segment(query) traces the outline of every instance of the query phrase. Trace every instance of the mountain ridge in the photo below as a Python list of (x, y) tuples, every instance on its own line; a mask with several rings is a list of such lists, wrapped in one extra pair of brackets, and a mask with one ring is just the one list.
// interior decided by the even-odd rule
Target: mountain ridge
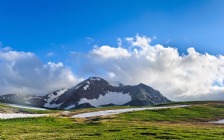
[(64, 88), (50, 93), (44, 96), (31, 96), (28, 98), (25, 96), (17, 96), (16, 94), (12, 95), (4, 95), (0, 96), (0, 102), (5, 102), (14, 103), (33, 106), (54, 109), (63, 109), (67, 110), (71, 109), (91, 107), (98, 107), (114, 105), (120, 105), (143, 106), (150, 105), (165, 104), (171, 102), (170, 100), (165, 97), (158, 91), (149, 86), (142, 83), (133, 86), (129, 85), (125, 85), (119, 82), (115, 82), (107, 81), (102, 78), (98, 77), (91, 77), (79, 83), (71, 88)]

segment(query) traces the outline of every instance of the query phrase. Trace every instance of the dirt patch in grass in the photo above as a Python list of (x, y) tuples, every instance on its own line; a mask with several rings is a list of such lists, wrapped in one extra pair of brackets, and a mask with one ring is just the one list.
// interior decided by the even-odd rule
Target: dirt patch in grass
[(148, 132), (144, 132), (140, 133), (141, 135), (152, 136), (156, 136), (157, 134), (158, 133)]
[(117, 129), (113, 129), (111, 130), (107, 130), (110, 132), (118, 132), (122, 130)]

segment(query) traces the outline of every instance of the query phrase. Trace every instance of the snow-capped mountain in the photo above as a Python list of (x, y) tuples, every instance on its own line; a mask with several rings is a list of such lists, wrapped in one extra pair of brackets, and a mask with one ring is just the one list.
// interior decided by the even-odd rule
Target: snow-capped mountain
[(96, 107), (114, 105), (134, 105), (138, 106), (145, 105), (150, 105), (161, 104), (170, 102), (171, 101), (161, 95), (159, 91), (155, 90), (147, 85), (141, 84), (135, 86), (125, 85), (121, 83), (108, 81), (98, 77), (91, 77), (86, 80), (78, 84), (70, 89), (64, 89), (56, 91), (45, 96), (44, 100), (47, 101), (43, 106), (49, 108), (68, 109), (79, 108), (92, 107)]
[[(117, 82), (107, 81), (99, 77), (91, 77), (73, 87), (69, 89), (63, 89), (55, 91), (46, 95), (42, 97), (35, 97), (31, 96), (29, 100), (25, 100), (23, 96), (20, 101), (15, 103), (33, 105), (41, 107), (56, 109), (65, 109), (67, 110), (77, 108), (96, 107), (116, 105), (127, 105), (140, 106), (147, 105), (164, 104), (170, 102), (167, 98), (161, 95), (159, 91), (155, 90), (147, 85), (141, 84), (133, 86), (127, 85)], [(0, 100), (7, 102), (7, 95), (3, 95), (5, 96), (0, 96)]]

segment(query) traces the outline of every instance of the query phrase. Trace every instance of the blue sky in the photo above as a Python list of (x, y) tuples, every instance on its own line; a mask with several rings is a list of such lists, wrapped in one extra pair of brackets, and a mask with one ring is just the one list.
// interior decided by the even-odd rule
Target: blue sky
[[(169, 90), (177, 94), (173, 96), (167, 93), (172, 98), (187, 98), (196, 92), (207, 93), (215, 92), (220, 93), (223, 89), (224, 69), (222, 64), (224, 52), (224, 0), (15, 0), (0, 0), (0, 61), (1, 67), (8, 68), (16, 63), (19, 66), (11, 68), (17, 74), (20, 72), (31, 76), (26, 78), (23, 91), (30, 90), (28, 79), (36, 76), (30, 74), (35, 73), (37, 69), (45, 69), (37, 74), (43, 73), (41, 81), (54, 69), (55, 76), (62, 74), (68, 82), (63, 82), (59, 85), (51, 81), (55, 87), (45, 88), (47, 92), (58, 87), (70, 86), (81, 79), (93, 75), (102, 76), (127, 83), (133, 80), (133, 83), (144, 82), (155, 87), (160, 89), (159, 84), (164, 85), (165, 89), (171, 84), (182, 87)], [(138, 75), (136, 79), (131, 79), (122, 72), (126, 70), (128, 75), (132, 75), (138, 70), (130, 62), (139, 63), (139, 68), (148, 70), (142, 73), (149, 76), (154, 76), (149, 72), (154, 72), (158, 79), (162, 79), (168, 75), (176, 76), (176, 80), (170, 82), (164, 79), (164, 83), (158, 83), (152, 80), (148, 82), (144, 80), (144, 75)], [(5, 76), (10, 74), (6, 72), (0, 72), (0, 77), (4, 86), (10, 85), (12, 79), (15, 89), (20, 86), (15, 84), (18, 79)], [(184, 79), (179, 78), (184, 76), (189, 82), (196, 81), (199, 86), (193, 90), (176, 82)], [(166, 63), (175, 64), (175, 68), (171, 69), (164, 66)], [(211, 79), (205, 80), (200, 74), (208, 75)], [(117, 40), (122, 40), (122, 48), (118, 48), (118, 44)], [(12, 50), (3, 51), (8, 45)], [(39, 88), (32, 88), (33, 92), (37, 92)], [(21, 70), (31, 66), (26, 72)], [(161, 71), (167, 74), (161, 77)], [(176, 69), (175, 73), (168, 73)], [(202, 82), (204, 87), (199, 88)], [(163, 46), (155, 46), (160, 43)], [(181, 77), (179, 71), (183, 71)], [(197, 79), (191, 79), (194, 75)], [(198, 67), (199, 63), (204, 66)], [(38, 86), (44, 89), (43, 85)], [(122, 67), (122, 65), (127, 65), (127, 67)], [(192, 70), (187, 68), (192, 66)], [(18, 81), (18, 83), (23, 83), (23, 81)], [(205, 89), (206, 85), (210, 89)], [(161, 88), (161, 91), (167, 92)], [(185, 94), (181, 95), (180, 91)], [(21, 77), (25, 77), (22, 73)], [(49, 70), (47, 74), (46, 69)]]
[[(61, 46), (67, 47), (67, 51), (89, 51), (94, 44), (110, 44), (115, 45), (118, 37), (122, 38), (129, 36), (133, 36), (137, 33), (151, 37), (156, 36), (155, 43), (163, 44), (166, 46), (171, 45), (179, 49), (180, 52), (186, 52), (187, 47), (194, 47), (197, 51), (215, 54), (223, 53), (224, 40), (222, 38), (224, 35), (224, 2), (221, 0), (93, 0), (68, 0), (64, 1), (60, 0), (20, 0), (16, 1), (10, 0), (2, 0), (0, 3), (0, 41), (4, 44), (21, 51), (30, 51), (42, 55), (50, 51), (58, 52), (62, 51)], [(88, 43), (87, 38), (93, 38), (94, 42)]]

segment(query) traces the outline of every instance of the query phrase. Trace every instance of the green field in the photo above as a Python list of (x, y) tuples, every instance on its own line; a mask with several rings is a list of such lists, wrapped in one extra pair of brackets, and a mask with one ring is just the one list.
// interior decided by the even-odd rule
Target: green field
[[(46, 139), (56, 139), (60, 140), (65, 139), (105, 139), (103, 140), (112, 139), (190, 139), (188, 140), (197, 139), (210, 139), (219, 140), (224, 139), (224, 125), (220, 125), (208, 123), (208, 121), (212, 121), (220, 119), (224, 119), (224, 102), (186, 102), (184, 103), (175, 103), (178, 104), (191, 104), (191, 106), (183, 108), (156, 110), (150, 110), (126, 113), (107, 117), (99, 117), (87, 119), (79, 119), (63, 118), (59, 117), (60, 112), (55, 111), (51, 112), (53, 116), (58, 116), (56, 117), (27, 118), (0, 120), (0, 139), (14, 140), (21, 139), (28, 139), (26, 140), (35, 139), (39, 140)], [(84, 112), (108, 109), (108, 108), (99, 108), (97, 109), (85, 109), (75, 110), (70, 114), (77, 114), (77, 112)], [(110, 109), (114, 109), (114, 107), (108, 107)]]

